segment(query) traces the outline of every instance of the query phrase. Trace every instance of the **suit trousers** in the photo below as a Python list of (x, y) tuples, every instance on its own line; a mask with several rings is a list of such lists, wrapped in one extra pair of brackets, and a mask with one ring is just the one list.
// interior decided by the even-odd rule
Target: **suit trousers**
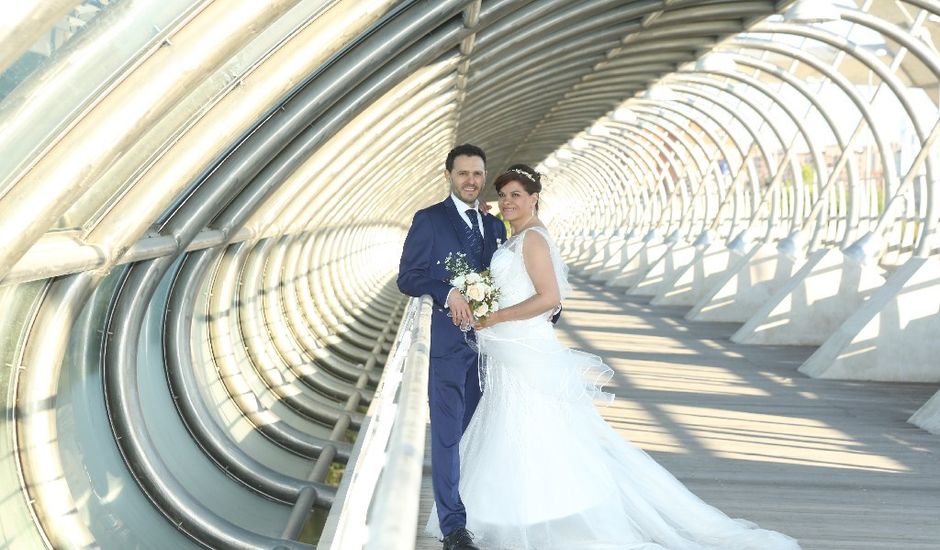
[(474, 413), (481, 396), (478, 374), (478, 354), (468, 346), (460, 348), (458, 352), (441, 357), (430, 357), (428, 391), (431, 426), (432, 481), (441, 531), (446, 535), (466, 524), (466, 513), (459, 494), (460, 461), (459, 456), (459, 442)]

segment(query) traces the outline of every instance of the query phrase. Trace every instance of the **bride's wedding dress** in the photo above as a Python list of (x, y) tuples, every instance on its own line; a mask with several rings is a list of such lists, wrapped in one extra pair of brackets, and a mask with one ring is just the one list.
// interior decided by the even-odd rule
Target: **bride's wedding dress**
[[(467, 513), (467, 526), (483, 550), (524, 549), (555, 550), (607, 549), (656, 550), (799, 550), (796, 541), (782, 534), (757, 528), (753, 523), (730, 518), (691, 493), (686, 487), (644, 452), (619, 436), (595, 410), (592, 400), (613, 398), (598, 389), (613, 373), (598, 357), (565, 347), (557, 340), (547, 314), (533, 319), (505, 322), (477, 332), (483, 365), (484, 394), (460, 443), (460, 494)], [(501, 291), (500, 306), (505, 308), (533, 296), (535, 290), (523, 264), (522, 248), (529, 233), (536, 232), (548, 241), (562, 298), (570, 292), (565, 267), (547, 230), (535, 226), (509, 239), (492, 257), (491, 272)], [(426, 525), (428, 533), (440, 537), (435, 510)]]

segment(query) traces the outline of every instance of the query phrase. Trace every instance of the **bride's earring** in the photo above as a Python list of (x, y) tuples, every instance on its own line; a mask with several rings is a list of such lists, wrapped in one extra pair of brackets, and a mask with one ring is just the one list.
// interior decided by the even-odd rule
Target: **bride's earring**
[(530, 209), (530, 214), (527, 220), (523, 223), (521, 227), (528, 228), (536, 217), (537, 211), (537, 200)]

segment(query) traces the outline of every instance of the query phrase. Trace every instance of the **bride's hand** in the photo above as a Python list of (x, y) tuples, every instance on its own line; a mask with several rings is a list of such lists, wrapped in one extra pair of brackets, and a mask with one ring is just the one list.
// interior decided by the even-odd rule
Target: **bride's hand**
[(473, 326), (474, 330), (479, 330), (490, 327), (502, 320), (499, 317), (499, 311), (495, 311), (490, 313), (485, 317), (481, 319), (475, 321)]

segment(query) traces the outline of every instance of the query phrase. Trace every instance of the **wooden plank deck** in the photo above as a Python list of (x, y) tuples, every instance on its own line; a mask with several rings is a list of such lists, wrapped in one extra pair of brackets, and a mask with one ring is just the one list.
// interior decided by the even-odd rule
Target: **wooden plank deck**
[[(619, 397), (613, 405), (600, 409), (605, 419), (627, 438), (647, 451), (699, 496), (734, 517), (743, 517), (798, 538), (805, 550), (940, 550), (940, 438), (906, 423), (906, 419), (938, 389), (938, 385), (856, 382), (810, 379), (796, 370), (814, 348), (736, 345), (728, 339), (739, 325), (731, 323), (690, 323), (682, 318), (687, 308), (650, 306), (647, 298), (624, 295), (574, 277), (575, 292), (567, 301), (559, 335), (568, 345), (600, 354), (617, 373), (610, 388)], [(440, 542), (419, 536), (431, 507), (430, 476), (424, 477), (417, 549), (440, 549)]]

